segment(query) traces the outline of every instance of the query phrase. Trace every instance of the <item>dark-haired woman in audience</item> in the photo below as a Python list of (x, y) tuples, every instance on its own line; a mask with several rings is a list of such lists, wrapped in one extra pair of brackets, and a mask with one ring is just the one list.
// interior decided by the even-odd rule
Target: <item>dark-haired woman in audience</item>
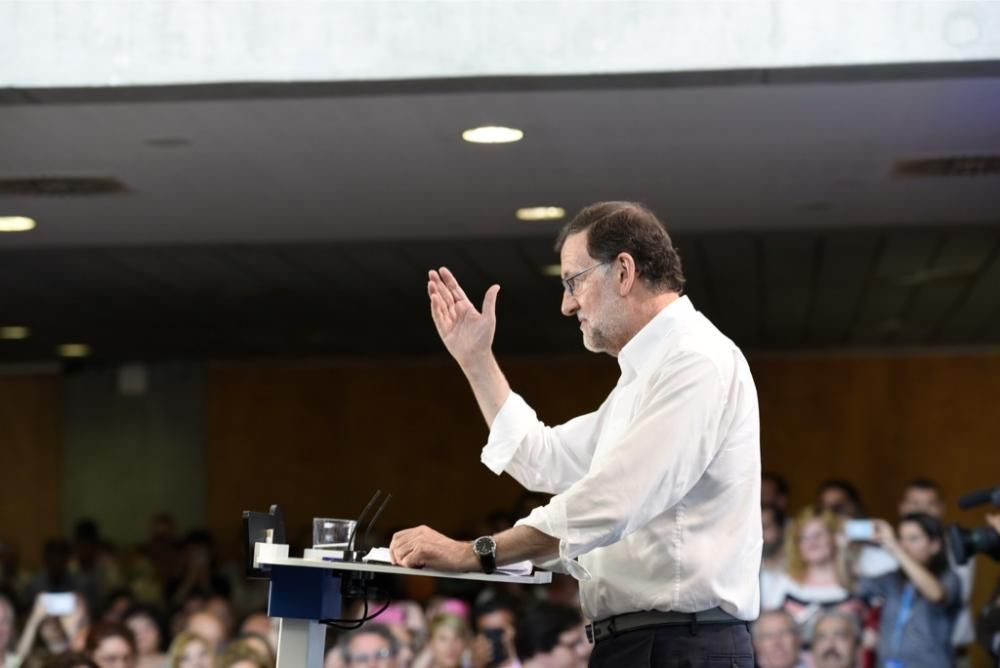
[(86, 644), (86, 651), (95, 664), (100, 668), (135, 668), (136, 654), (135, 641), (130, 631), (121, 624), (101, 623), (93, 627), (87, 637)]
[(794, 521), (786, 532), (785, 540), (786, 568), (785, 572), (762, 583), (761, 606), (763, 610), (783, 609), (791, 615), (801, 630), (806, 645), (811, 641), (813, 623), (821, 611), (835, 609), (857, 615), (860, 621), (865, 606), (851, 592), (848, 572), (843, 565), (836, 537), (839, 530), (840, 521), (834, 514), (807, 508)]
[(954, 623), (962, 603), (960, 579), (948, 566), (942, 526), (938, 520), (926, 514), (911, 514), (903, 517), (898, 526), (898, 537), (892, 526), (883, 520), (875, 520), (875, 540), (900, 563), (899, 570), (879, 577), (859, 580), (858, 592), (865, 600), (881, 601), (882, 609), (878, 649), (879, 665), (891, 668), (944, 668), (955, 665), (951, 640)]
[(140, 606), (136, 606), (127, 611), (123, 616), (123, 623), (132, 633), (135, 640), (137, 655), (136, 668), (162, 668), (165, 661), (165, 655), (162, 651), (163, 637), (162, 626), (158, 614), (151, 609)]

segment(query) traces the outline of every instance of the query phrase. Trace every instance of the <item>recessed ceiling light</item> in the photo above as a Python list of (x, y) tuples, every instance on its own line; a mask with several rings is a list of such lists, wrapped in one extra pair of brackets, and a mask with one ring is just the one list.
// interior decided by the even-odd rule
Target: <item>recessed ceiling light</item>
[(562, 275), (561, 264), (550, 264), (542, 267), (542, 271), (543, 275), (550, 277), (561, 277)]
[(562, 207), (548, 206), (541, 207), (530, 207), (517, 209), (516, 216), (519, 220), (528, 221), (557, 220), (565, 217), (565, 211)]
[(65, 344), (61, 344), (58, 348), (58, 352), (60, 356), (68, 358), (80, 358), (89, 356), (91, 353), (91, 349), (88, 345), (80, 343), (69, 343)]
[(28, 338), (30, 334), (29, 328), (22, 326), (0, 326), (0, 339), (11, 340), (19, 340)]
[(20, 216), (7, 216), (5, 217), (0, 217), (0, 232), (20, 232), (32, 230), (36, 227), (36, 222), (31, 218)]
[(484, 126), (466, 130), (462, 133), (462, 137), (466, 142), (491, 144), (516, 142), (522, 139), (524, 135), (523, 131), (513, 128), (498, 126)]

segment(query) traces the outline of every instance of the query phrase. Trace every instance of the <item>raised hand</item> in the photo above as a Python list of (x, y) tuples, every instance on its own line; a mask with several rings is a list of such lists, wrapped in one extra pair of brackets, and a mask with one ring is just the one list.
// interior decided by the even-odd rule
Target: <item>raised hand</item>
[(451, 272), (445, 267), (429, 271), (428, 288), (432, 318), (438, 333), (449, 352), (465, 370), (490, 356), (496, 325), (495, 305), (500, 286), (495, 284), (486, 291), (481, 312), (473, 305)]

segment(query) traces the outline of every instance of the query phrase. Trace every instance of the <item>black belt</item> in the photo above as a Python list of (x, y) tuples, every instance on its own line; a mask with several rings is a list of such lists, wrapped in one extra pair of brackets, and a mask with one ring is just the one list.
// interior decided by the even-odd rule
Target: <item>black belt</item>
[(646, 611), (617, 615), (586, 625), (588, 642), (595, 643), (625, 632), (657, 627), (690, 625), (693, 631), (701, 624), (724, 625), (749, 624), (744, 620), (739, 619), (717, 607), (706, 611), (693, 613), (653, 611)]

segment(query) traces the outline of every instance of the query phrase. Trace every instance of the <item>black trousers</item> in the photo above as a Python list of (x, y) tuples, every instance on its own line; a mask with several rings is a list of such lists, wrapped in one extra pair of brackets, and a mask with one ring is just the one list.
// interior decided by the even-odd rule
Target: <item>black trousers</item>
[(664, 626), (627, 632), (602, 640), (595, 645), (589, 661), (590, 668), (754, 668), (754, 659), (748, 624), (715, 625), (701, 624), (694, 627), (688, 625)]

